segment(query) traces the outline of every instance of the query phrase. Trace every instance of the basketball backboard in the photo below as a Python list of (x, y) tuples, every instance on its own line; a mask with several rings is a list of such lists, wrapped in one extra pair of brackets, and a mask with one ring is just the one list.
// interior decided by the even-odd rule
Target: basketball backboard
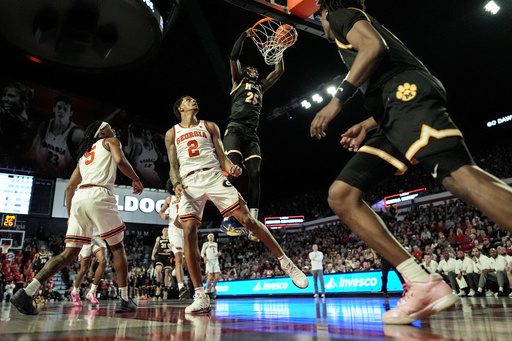
[[(297, 29), (323, 37), (325, 36), (322, 26), (320, 21), (314, 18), (314, 11), (319, 8), (316, 5), (317, 0), (271, 0), (267, 1), (263, 0), (225, 0), (226, 2), (263, 16), (272, 18), (293, 26)], [(305, 18), (301, 17), (301, 16), (310, 15)], [(287, 7), (292, 5), (293, 2), (293, 8)]]
[(0, 230), (0, 239), (2, 242), (10, 242), (10, 250), (21, 250), (23, 247), (25, 236), (25, 231), (15, 230)]

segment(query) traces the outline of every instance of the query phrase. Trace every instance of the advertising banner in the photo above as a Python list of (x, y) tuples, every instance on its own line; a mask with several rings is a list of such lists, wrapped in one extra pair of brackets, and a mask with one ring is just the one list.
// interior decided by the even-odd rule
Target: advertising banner
[[(283, 295), (306, 294), (314, 294), (313, 276), (308, 276), (309, 284), (308, 288), (303, 290), (296, 287), (289, 277), (271, 278), (218, 282), (217, 287), (217, 296), (256, 295)], [(326, 294), (335, 293), (365, 293), (380, 292), (382, 286), (381, 271), (370, 271), (368, 272), (360, 272), (336, 274), (324, 275), (325, 290)], [(390, 271), (388, 275), (388, 282), (387, 286), (388, 292), (402, 292), (401, 283), (394, 271)]]

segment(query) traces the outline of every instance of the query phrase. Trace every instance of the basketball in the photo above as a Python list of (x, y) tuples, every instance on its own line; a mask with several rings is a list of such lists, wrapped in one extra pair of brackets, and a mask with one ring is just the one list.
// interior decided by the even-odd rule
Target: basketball
[(291, 26), (287, 24), (285, 24), (278, 27), (275, 34), (275, 39), (277, 43), (286, 47), (288, 47), (292, 45), (296, 42), (297, 38), (297, 33), (295, 29)]

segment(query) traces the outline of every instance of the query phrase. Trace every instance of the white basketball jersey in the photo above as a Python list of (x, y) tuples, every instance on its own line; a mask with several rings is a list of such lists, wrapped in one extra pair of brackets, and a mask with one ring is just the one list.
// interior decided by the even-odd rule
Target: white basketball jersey
[(180, 124), (174, 125), (175, 134), (175, 138), (174, 142), (176, 146), (178, 160), (180, 167), (180, 175), (182, 178), (191, 172), (207, 168), (216, 168), (220, 169), (220, 166), (212, 139), (212, 137), (206, 126), (207, 123), (203, 120), (200, 120), (197, 126), (189, 128), (182, 127)]
[(218, 244), (215, 242), (206, 242), (207, 246), (205, 253), (206, 253), (206, 258), (209, 260), (217, 260), (219, 256), (218, 255)]
[(104, 144), (105, 139), (101, 139), (94, 144), (91, 148), (91, 150), (81, 157), (78, 162), (81, 176), (82, 176), (82, 181), (81, 185), (90, 184), (102, 186), (107, 188), (112, 191), (114, 187), (114, 183), (116, 178), (117, 165), (112, 157), (110, 152)]

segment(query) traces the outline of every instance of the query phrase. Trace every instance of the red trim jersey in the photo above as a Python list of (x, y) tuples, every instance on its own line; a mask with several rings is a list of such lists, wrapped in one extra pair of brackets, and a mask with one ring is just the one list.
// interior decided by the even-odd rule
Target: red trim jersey
[(102, 139), (93, 144), (90, 151), (84, 154), (78, 162), (81, 176), (82, 176), (82, 182), (80, 186), (90, 184), (104, 187), (112, 191), (114, 187), (114, 183), (116, 178), (117, 165), (112, 157), (110, 150), (108, 150), (105, 144), (105, 139)]
[(174, 125), (175, 137), (174, 142), (176, 147), (177, 155), (180, 167), (180, 176), (183, 178), (187, 176), (190, 172), (198, 171), (207, 168), (214, 168), (219, 169), (221, 168), (212, 139), (211, 135), (207, 128), (207, 122), (203, 120), (200, 120), (197, 126), (189, 128), (182, 127), (180, 124)]

